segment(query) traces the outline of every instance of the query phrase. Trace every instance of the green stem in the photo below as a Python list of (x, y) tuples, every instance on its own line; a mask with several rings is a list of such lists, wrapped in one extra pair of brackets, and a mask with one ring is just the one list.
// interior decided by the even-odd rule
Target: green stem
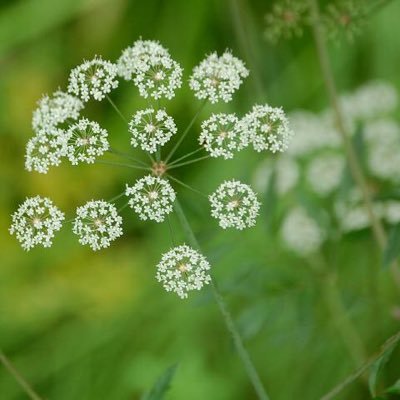
[(17, 370), (11, 362), (0, 349), (0, 361), (8, 371), (14, 378), (18, 383), (27, 395), (31, 400), (42, 400), (42, 399), (32, 388), (29, 384), (22, 376)]
[(147, 167), (148, 165), (144, 162), (134, 157), (127, 153), (122, 152), (113, 148), (110, 148), (109, 151), (111, 153), (119, 156), (124, 157), (133, 161), (137, 162), (137, 163)]
[(168, 169), (172, 169), (187, 165), (200, 161), (206, 159), (210, 157), (210, 155), (206, 155), (198, 158), (183, 162), (183, 163), (174, 164), (169, 166)]
[(116, 166), (132, 168), (135, 169), (146, 170), (150, 171), (152, 169), (148, 167), (136, 166), (138, 165), (124, 163), (107, 161), (103, 160), (98, 160), (94, 163), (100, 164)]
[(169, 165), (170, 166), (172, 166), (180, 161), (181, 161), (197, 153), (202, 150), (203, 150), (203, 147), (201, 147), (197, 149), (184, 155), (185, 156), (179, 157), (179, 158), (172, 161)]
[[(211, 284), (212, 292), (221, 313), (227, 329), (231, 335), (234, 344), (240, 358), (244, 366), (257, 395), (260, 400), (269, 400), (269, 398), (257, 371), (245, 347), (242, 339), (236, 327), (232, 317), (218, 288), (214, 277), (212, 277)], [(181, 225), (191, 246), (200, 250), (200, 246), (194, 233), (178, 200), (175, 200), (175, 210)]]
[(124, 122), (127, 124), (129, 123), (127, 119), (122, 113), (119, 109), (107, 94), (106, 97), (109, 102), (114, 109)]
[(167, 177), (179, 184), (188, 189), (196, 193), (196, 194), (200, 194), (202, 196), (206, 198), (208, 198), (208, 196), (194, 188), (189, 185), (186, 184), (178, 179), (174, 177), (169, 174), (167, 174)]
[(395, 346), (400, 342), (400, 331), (394, 335), (389, 338), (381, 347), (380, 351), (373, 356), (369, 358), (369, 360), (362, 365), (350, 375), (326, 394), (322, 396), (320, 400), (330, 400), (337, 396), (341, 391), (369, 370), (369, 368), (389, 350)]
[(206, 98), (201, 104), (198, 110), (183, 133), (178, 141), (168, 155), (165, 161), (167, 163), (171, 158), (182, 142), (188, 133), (207, 102)]

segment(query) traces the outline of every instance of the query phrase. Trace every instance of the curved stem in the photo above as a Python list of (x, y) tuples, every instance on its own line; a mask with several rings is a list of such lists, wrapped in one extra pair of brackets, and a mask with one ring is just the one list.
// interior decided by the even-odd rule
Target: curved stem
[(201, 104), (198, 110), (183, 133), (178, 141), (168, 155), (165, 161), (167, 163), (171, 158), (182, 142), (188, 133), (207, 102), (206, 98)]
[(14, 378), (18, 383), (27, 395), (31, 400), (42, 400), (42, 399), (33, 389), (30, 385), (24, 378), (17, 370), (11, 362), (0, 349), (0, 361), (8, 371)]
[[(245, 368), (249, 378), (259, 399), (262, 400), (269, 400), (269, 396), (268, 396), (258, 373), (245, 347), (242, 339), (236, 327), (232, 317), (218, 288), (214, 277), (212, 277), (211, 284), (212, 292), (222, 316), (227, 329), (231, 335), (234, 344), (240, 358)], [(200, 250), (200, 246), (194, 233), (178, 200), (175, 200), (175, 209), (176, 213), (190, 245)]]
[[(318, 0), (309, 0), (310, 5), (312, 29), (320, 66), (324, 82), (329, 98), (336, 122), (337, 127), (343, 143), (347, 159), (351, 174), (355, 182), (361, 191), (364, 203), (376, 242), (382, 251), (385, 249), (387, 241), (386, 233), (384, 229), (381, 221), (377, 216), (373, 208), (372, 198), (368, 186), (367, 181), (362, 170), (360, 162), (355, 151), (350, 137), (345, 126), (344, 119), (339, 102), (335, 81), (330, 62), (325, 39), (325, 35), (321, 21), (318, 3)], [(398, 270), (397, 265), (393, 264), (392, 271), (396, 284), (400, 286), (400, 274)]]

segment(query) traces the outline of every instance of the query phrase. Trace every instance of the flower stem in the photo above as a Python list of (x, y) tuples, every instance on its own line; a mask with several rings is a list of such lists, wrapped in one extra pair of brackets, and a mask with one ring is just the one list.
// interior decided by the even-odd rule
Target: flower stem
[(128, 124), (128, 120), (126, 118), (119, 109), (116, 105), (107, 94), (106, 97), (109, 102), (114, 109), (121, 118), (126, 124)]
[(95, 163), (100, 164), (125, 167), (136, 169), (145, 170), (151, 170), (151, 168), (149, 167), (144, 167), (132, 164), (122, 163), (118, 162), (114, 162), (102, 160), (99, 160), (95, 161)]
[[(324, 30), (321, 21), (318, 3), (318, 0), (309, 0), (311, 15), (311, 21), (318, 58), (324, 82), (334, 114), (338, 131), (341, 136), (351, 174), (354, 180), (360, 189), (363, 197), (364, 203), (372, 228), (373, 233), (376, 241), (381, 250), (385, 249), (387, 241), (386, 233), (384, 229), (381, 221), (377, 216), (373, 208), (372, 198), (368, 186), (367, 181), (362, 170), (361, 165), (353, 146), (350, 136), (347, 131), (339, 101), (335, 81), (332, 70), (327, 49)], [(397, 265), (393, 264), (392, 271), (396, 284), (400, 286), (400, 274), (398, 270)]]
[(31, 400), (42, 400), (42, 398), (34, 391), (30, 385), (17, 370), (11, 362), (0, 349), (0, 361), (3, 365), (14, 378), (18, 383), (27, 395)]
[(182, 142), (188, 133), (207, 102), (206, 98), (201, 104), (198, 110), (183, 133), (178, 141), (168, 155), (165, 161), (167, 163), (171, 158)]
[(203, 150), (203, 147), (201, 147), (197, 149), (184, 155), (185, 156), (179, 157), (179, 158), (172, 161), (169, 165), (170, 166), (172, 166), (178, 162), (183, 160), (197, 153), (202, 150)]
[(380, 351), (373, 356), (369, 358), (369, 360), (362, 365), (354, 372), (350, 375), (347, 378), (337, 385), (326, 394), (322, 396), (320, 400), (330, 400), (337, 396), (342, 390), (369, 370), (369, 368), (389, 350), (395, 346), (400, 342), (400, 331), (394, 335), (389, 338), (381, 347)]
[[(231, 335), (234, 344), (240, 358), (245, 368), (249, 378), (254, 388), (258, 398), (261, 400), (269, 400), (269, 396), (268, 396), (258, 373), (245, 347), (242, 339), (236, 327), (232, 317), (220, 292), (218, 288), (214, 276), (211, 279), (211, 286), (214, 298), (223, 317), (223, 319), (227, 329)], [(178, 200), (175, 200), (175, 210), (181, 225), (185, 233), (187, 239), (191, 246), (200, 250), (200, 246), (194, 233)]]
[(208, 198), (208, 196), (198, 190), (194, 188), (189, 185), (188, 185), (176, 178), (169, 174), (167, 174), (167, 177), (179, 184), (188, 189), (206, 198)]
[(210, 155), (206, 155), (198, 158), (183, 162), (183, 163), (174, 164), (169, 166), (168, 169), (172, 169), (177, 168), (182, 166), (191, 164), (208, 158), (210, 157)]
[(127, 153), (122, 152), (113, 148), (110, 148), (109, 151), (110, 153), (123, 157), (127, 158), (140, 164), (144, 166), (148, 166), (146, 163), (134, 157)]

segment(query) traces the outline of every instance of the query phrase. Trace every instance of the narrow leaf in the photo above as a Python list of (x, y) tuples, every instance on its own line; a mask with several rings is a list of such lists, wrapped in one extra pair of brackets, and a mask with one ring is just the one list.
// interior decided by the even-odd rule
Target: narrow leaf
[(393, 394), (400, 394), (400, 379), (399, 379), (391, 386), (387, 389), (386, 388), (386, 393)]
[(142, 400), (163, 400), (170, 387), (173, 378), (178, 364), (174, 364), (165, 370), (161, 376), (157, 380), (149, 392), (145, 394), (142, 398)]
[(376, 397), (377, 385), (379, 375), (381, 372), (383, 368), (390, 358), (391, 355), (395, 347), (396, 346), (392, 346), (378, 359), (371, 365), (369, 377), (368, 382), (370, 392), (373, 397)]
[(398, 224), (391, 229), (387, 245), (383, 255), (383, 267), (387, 267), (391, 265), (394, 260), (400, 255), (400, 224)]

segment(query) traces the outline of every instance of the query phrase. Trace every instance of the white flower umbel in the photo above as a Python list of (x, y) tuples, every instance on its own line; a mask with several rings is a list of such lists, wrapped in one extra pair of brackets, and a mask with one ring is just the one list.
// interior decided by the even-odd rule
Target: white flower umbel
[(69, 120), (75, 120), (79, 118), (79, 113), (84, 107), (83, 102), (76, 97), (67, 93), (58, 90), (51, 95), (52, 96), (45, 95), (39, 100), (37, 109), (33, 112), (32, 123), (33, 130), (37, 133), (41, 130), (55, 127)]
[(15, 234), (16, 238), (20, 242), (23, 249), (28, 250), (38, 245), (45, 247), (50, 247), (56, 232), (60, 230), (64, 219), (64, 215), (53, 203), (50, 199), (43, 197), (37, 196), (35, 197), (27, 198), (19, 207), (17, 211), (12, 216), (12, 224), (9, 230), (11, 234)]
[(390, 224), (398, 224), (400, 221), (400, 201), (391, 200), (384, 203), (384, 217), (386, 221)]
[(132, 80), (137, 73), (146, 69), (147, 67), (147, 61), (149, 57), (169, 57), (170, 55), (167, 49), (162, 46), (158, 41), (144, 40), (136, 40), (132, 46), (125, 49), (117, 62), (118, 75), (127, 80)]
[(215, 114), (201, 124), (201, 132), (199, 138), (199, 142), (212, 157), (222, 157), (225, 159), (233, 158), (234, 152), (239, 151), (246, 147), (248, 144), (248, 136), (240, 129), (239, 120), (235, 114), (228, 114), (221, 113)]
[(165, 110), (156, 110), (152, 108), (138, 111), (133, 115), (132, 119), (129, 123), (129, 130), (132, 135), (131, 142), (132, 146), (136, 147), (140, 146), (144, 151), (148, 151), (149, 153), (153, 153), (157, 151), (157, 146), (162, 146), (167, 143), (170, 139), (177, 131), (176, 125), (172, 117), (167, 114)]
[(325, 238), (325, 234), (316, 222), (307, 214), (305, 210), (299, 207), (293, 209), (286, 215), (281, 228), (281, 237), (286, 247), (301, 256), (306, 256), (317, 251), (322, 244)]
[(119, 215), (115, 206), (103, 200), (92, 200), (82, 206), (77, 208), (76, 215), (73, 226), (73, 231), (79, 238), (79, 243), (83, 245), (88, 245), (95, 251), (111, 246), (110, 243), (122, 235), (122, 219)]
[(212, 103), (216, 103), (221, 100), (225, 102), (231, 101), (233, 93), (238, 89), (242, 83), (244, 78), (248, 76), (249, 72), (242, 61), (232, 55), (228, 50), (221, 57), (215, 52), (206, 57), (199, 65), (195, 67), (189, 81), (190, 88), (192, 89), (196, 98), (201, 99), (207, 99)]
[(86, 118), (82, 118), (75, 124), (70, 127), (66, 133), (67, 145), (67, 157), (74, 166), (81, 162), (91, 163), (95, 162), (96, 157), (103, 155), (109, 148), (108, 137), (108, 132), (104, 129), (96, 122), (90, 121)]
[(176, 196), (175, 192), (169, 182), (165, 179), (150, 175), (148, 175), (138, 180), (133, 186), (126, 185), (126, 189), (125, 194), (130, 198), (129, 205), (138, 215), (141, 220), (153, 220), (157, 222), (163, 222), (166, 216), (173, 210), (173, 206)]
[(273, 153), (278, 152), (282, 152), (286, 150), (293, 133), (289, 126), (289, 122), (282, 108), (275, 108), (268, 105), (255, 105), (252, 109), (243, 119), (244, 127), (248, 129), (251, 143), (257, 152), (268, 150)]
[(219, 225), (224, 229), (229, 228), (235, 228), (241, 230), (247, 227), (255, 226), (256, 218), (259, 212), (260, 204), (253, 190), (247, 185), (235, 180), (230, 180), (222, 183), (213, 194), (208, 197), (211, 205), (211, 215), (219, 221)]
[(330, 195), (340, 184), (342, 178), (345, 165), (345, 161), (342, 155), (338, 154), (321, 154), (311, 160), (306, 172), (306, 178), (313, 191), (317, 194), (324, 197)]
[(151, 97), (154, 99), (166, 98), (171, 100), (175, 95), (175, 90), (181, 87), (182, 83), (182, 75), (183, 71), (182, 67), (167, 54), (155, 53), (142, 58), (141, 62), (133, 79), (134, 84), (138, 87), (140, 95), (145, 98)]
[(25, 160), (25, 169), (29, 171), (34, 171), (45, 174), (51, 166), (58, 166), (61, 162), (61, 160), (66, 154), (67, 149), (65, 132), (60, 129), (47, 127), (49, 128), (39, 130), (37, 134), (29, 140), (26, 147)]
[(157, 267), (156, 280), (161, 282), (165, 290), (169, 292), (173, 291), (181, 298), (188, 298), (188, 291), (199, 290), (205, 285), (211, 283), (211, 277), (209, 273), (210, 265), (206, 258), (197, 251), (186, 245), (180, 245), (163, 254), (162, 258)]
[(68, 91), (77, 96), (85, 102), (89, 101), (90, 98), (100, 101), (109, 93), (114, 89), (118, 87), (118, 80), (116, 79), (117, 71), (116, 65), (99, 57), (95, 57), (92, 61), (85, 61), (71, 71), (69, 79)]

